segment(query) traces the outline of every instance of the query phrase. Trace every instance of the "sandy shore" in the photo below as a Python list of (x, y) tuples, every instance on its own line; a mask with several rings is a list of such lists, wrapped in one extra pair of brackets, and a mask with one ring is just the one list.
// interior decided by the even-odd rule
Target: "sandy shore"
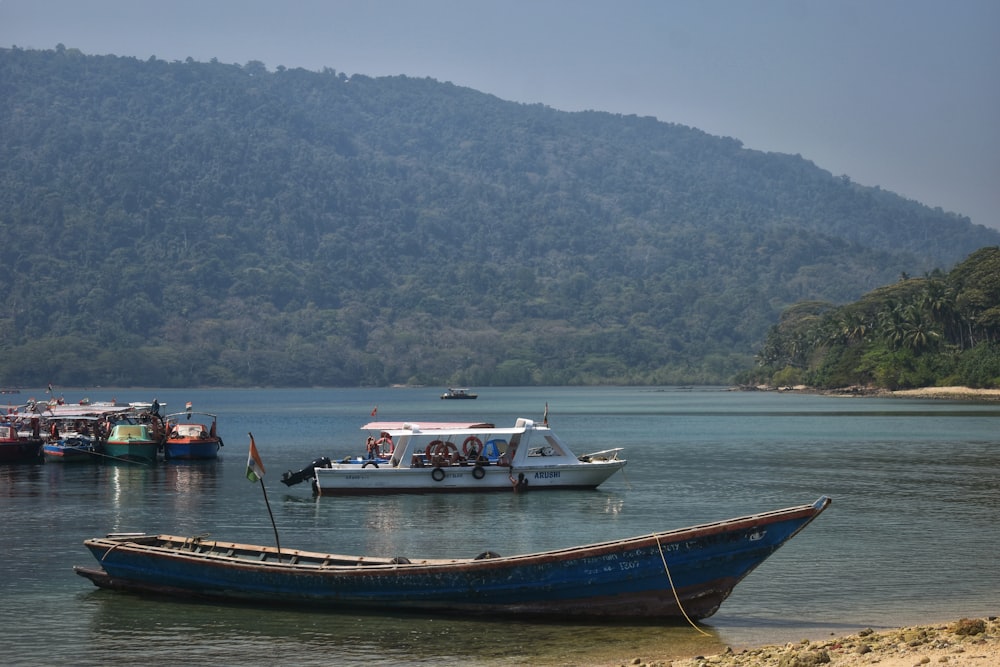
[(799, 643), (768, 646), (736, 651), (731, 650), (719, 655), (647, 662), (638, 657), (621, 665), (629, 667), (807, 667), (822, 665), (851, 667), (876, 664), (880, 667), (911, 667), (929, 665), (992, 667), (1000, 665), (1000, 620), (992, 616), (984, 619), (961, 619), (953, 622), (880, 631), (865, 630), (856, 634), (820, 641), (805, 640)]
[(1000, 389), (977, 389), (959, 386), (949, 387), (930, 387), (907, 390), (898, 390), (890, 392), (891, 396), (926, 398), (940, 398), (970, 400), (1000, 400)]
[(903, 390), (889, 390), (858, 386), (824, 390), (818, 390), (805, 385), (782, 387), (772, 387), (764, 385), (753, 387), (740, 387), (741, 390), (818, 393), (831, 396), (850, 397), (888, 397), (911, 398), (944, 399), (974, 401), (1000, 401), (1000, 389), (984, 389), (961, 386), (933, 387), (927, 387)]

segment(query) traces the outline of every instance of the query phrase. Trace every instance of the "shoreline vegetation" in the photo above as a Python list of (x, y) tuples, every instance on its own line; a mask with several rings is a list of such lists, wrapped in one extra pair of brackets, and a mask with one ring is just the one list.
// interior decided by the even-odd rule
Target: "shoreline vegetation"
[(718, 655), (646, 661), (636, 658), (620, 664), (624, 667), (808, 667), (820, 665), (835, 667), (855, 667), (869, 665), (884, 667), (913, 667), (932, 664), (938, 665), (987, 667), (1000, 664), (1000, 621), (996, 615), (985, 618), (964, 618), (951, 622), (878, 630), (866, 629), (854, 634), (822, 640), (804, 640), (800, 642), (740, 649), (730, 649)]
[(859, 397), (886, 397), (938, 399), (976, 401), (1000, 401), (1000, 389), (990, 388), (973, 388), (962, 386), (928, 387), (900, 390), (855, 386), (829, 390), (821, 390), (803, 385), (774, 387), (765, 385), (739, 387), (741, 390), (813, 393), (832, 396)]

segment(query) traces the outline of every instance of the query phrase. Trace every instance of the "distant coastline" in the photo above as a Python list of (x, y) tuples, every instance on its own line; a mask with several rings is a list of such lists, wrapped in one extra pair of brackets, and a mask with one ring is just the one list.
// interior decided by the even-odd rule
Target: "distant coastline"
[(888, 397), (988, 401), (1000, 401), (1000, 389), (991, 389), (973, 388), (962, 386), (928, 387), (900, 390), (891, 390), (879, 388), (855, 386), (829, 390), (822, 390), (802, 385), (783, 387), (773, 387), (760, 385), (751, 387), (740, 387), (741, 390), (813, 393), (834, 396), (859, 397)]

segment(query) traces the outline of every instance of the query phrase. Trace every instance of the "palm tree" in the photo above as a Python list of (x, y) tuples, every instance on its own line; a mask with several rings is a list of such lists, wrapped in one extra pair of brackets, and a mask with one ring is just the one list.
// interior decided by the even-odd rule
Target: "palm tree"
[(902, 337), (900, 341), (902, 345), (917, 354), (935, 347), (941, 333), (934, 328), (934, 323), (927, 320), (921, 310), (915, 306), (910, 306), (905, 309), (902, 322)]
[(956, 294), (954, 289), (942, 280), (932, 279), (927, 281), (925, 288), (919, 299), (920, 307), (931, 319), (935, 323), (940, 325), (946, 340), (961, 345), (963, 339), (961, 327), (961, 321), (956, 302)]
[(905, 333), (903, 310), (900, 306), (891, 301), (886, 303), (886, 309), (879, 313), (879, 333), (882, 338), (888, 342), (889, 346), (893, 349), (897, 349), (902, 343)]

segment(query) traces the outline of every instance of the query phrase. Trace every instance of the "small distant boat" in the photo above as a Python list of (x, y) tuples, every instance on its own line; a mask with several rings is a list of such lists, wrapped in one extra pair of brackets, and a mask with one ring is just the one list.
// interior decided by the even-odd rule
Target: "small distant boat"
[(809, 504), (680, 529), (588, 545), (506, 557), (487, 550), (475, 557), (446, 559), (339, 555), (206, 540), (200, 537), (127, 534), (89, 539), (83, 542), (100, 565), (98, 569), (76, 566), (74, 571), (102, 588), (179, 598), (248, 603), (268, 608), (283, 604), (305, 609), (392, 611), (546, 618), (588, 617), (598, 619), (704, 619), (715, 613), (737, 584), (772, 553), (812, 522), (832, 502), (825, 496)]
[(619, 455), (623, 448), (616, 447), (578, 456), (545, 424), (540, 424), (520, 417), (511, 427), (500, 427), (487, 423), (426, 423), (372, 422), (361, 428), (379, 435), (377, 452), (368, 458), (349, 458), (334, 462), (325, 457), (316, 459), (300, 471), (283, 473), (282, 482), (290, 486), (312, 478), (315, 492), (321, 495), (351, 495), (397, 493), (480, 492), (555, 489), (594, 489), (627, 464)]
[(31, 433), (19, 433), (18, 425), (11, 423), (0, 423), (0, 463), (37, 463), (43, 461), (42, 447), (44, 442), (37, 432)]
[[(165, 421), (166, 439), (164, 445), (164, 457), (168, 460), (208, 460), (217, 458), (219, 450), (224, 444), (217, 432), (217, 415), (201, 412), (184, 412), (167, 415)], [(190, 421), (194, 415), (197, 421)]]
[(104, 445), (104, 453), (110, 460), (121, 460), (148, 464), (157, 462), (159, 450), (162, 443), (162, 438), (153, 425), (145, 423), (119, 423), (113, 426)]
[(101, 460), (99, 428), (100, 418), (91, 414), (62, 412), (58, 417), (53, 416), (46, 419), (49, 437), (43, 446), (43, 456), (47, 462), (72, 463), (93, 463)]
[(440, 399), (452, 400), (477, 399), (478, 395), (479, 394), (471, 393), (468, 388), (449, 388), (445, 393), (441, 395)]

